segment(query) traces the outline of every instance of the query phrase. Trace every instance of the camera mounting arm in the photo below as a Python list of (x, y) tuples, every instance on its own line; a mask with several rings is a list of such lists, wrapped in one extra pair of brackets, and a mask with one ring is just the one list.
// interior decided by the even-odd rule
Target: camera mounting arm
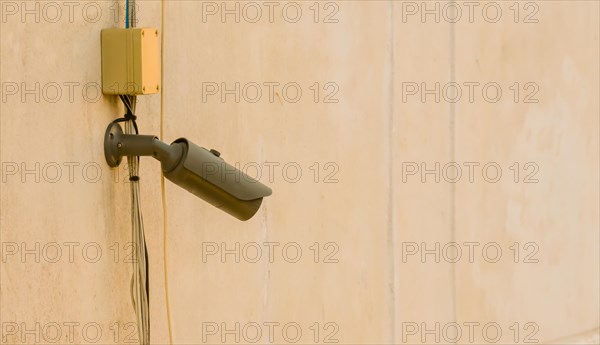
[(110, 167), (116, 167), (120, 165), (123, 156), (151, 156), (160, 161), (163, 167), (168, 170), (176, 165), (182, 155), (182, 148), (178, 145), (169, 145), (159, 140), (156, 136), (148, 135), (140, 135), (124, 134), (123, 130), (117, 122), (112, 122), (106, 130), (104, 141), (104, 149), (106, 161)]

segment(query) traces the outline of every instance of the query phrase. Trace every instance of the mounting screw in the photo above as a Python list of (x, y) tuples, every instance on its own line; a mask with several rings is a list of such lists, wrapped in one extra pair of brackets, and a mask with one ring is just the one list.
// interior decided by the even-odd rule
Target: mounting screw
[(142, 29), (141, 34), (143, 37), (145, 33)]
[(122, 143), (118, 142), (120, 143), (117, 143), (117, 146), (119, 149), (122, 148)]
[(158, 30), (155, 30), (155, 36), (158, 36)]
[(142, 89), (143, 92), (147, 91), (146, 90), (145, 86), (143, 86)]
[(159, 91), (159, 85), (156, 86), (156, 91)]

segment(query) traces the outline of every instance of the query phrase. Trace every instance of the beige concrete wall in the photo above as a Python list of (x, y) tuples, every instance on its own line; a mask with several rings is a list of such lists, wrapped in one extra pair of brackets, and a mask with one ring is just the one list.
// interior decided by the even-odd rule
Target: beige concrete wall
[[(164, 31), (164, 141), (185, 137), (203, 146), (219, 150), (227, 161), (241, 165), (273, 189), (254, 219), (241, 223), (170, 183), (166, 182), (170, 304), (174, 343), (189, 344), (250, 342), (258, 324), (262, 334), (258, 343), (292, 343), (299, 328), (301, 345), (331, 341), (346, 344), (453, 342), (457, 327), (463, 333), (458, 343), (597, 343), (599, 322), (598, 185), (599, 4), (592, 1), (480, 2), (325, 1), (321, 2), (226, 2), (227, 10), (240, 6), (239, 24), (232, 13), (221, 19), (221, 2), (166, 0), (161, 28), (161, 1), (139, 1), (138, 26), (157, 27)], [(127, 343), (137, 339), (130, 295), (130, 201), (126, 167), (111, 171), (104, 162), (102, 142), (106, 125), (124, 112), (116, 99), (100, 95), (100, 29), (123, 26), (123, 1), (27, 2), (1, 0), (1, 69), (2, 95), (0, 124), (2, 173), (0, 222), (2, 247), (0, 305), (3, 343)], [(150, 264), (152, 343), (168, 344), (163, 265), (163, 223), (159, 166), (154, 160), (141, 159), (141, 193)], [(160, 95), (139, 97), (138, 124), (144, 134), (160, 133)], [(214, 84), (231, 89), (240, 82), (240, 100), (220, 90), (212, 96), (202, 92)], [(263, 96), (253, 103), (257, 84)], [(453, 103), (457, 85), (463, 96)], [(452, 183), (458, 165), (463, 175)], [(269, 83), (277, 83), (269, 100)], [(295, 86), (303, 92), (296, 102)], [(503, 174), (494, 182), (498, 166)]]

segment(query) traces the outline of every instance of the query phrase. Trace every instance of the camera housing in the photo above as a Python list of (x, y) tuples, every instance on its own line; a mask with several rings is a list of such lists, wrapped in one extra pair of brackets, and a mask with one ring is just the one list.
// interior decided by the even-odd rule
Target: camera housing
[(260, 208), (263, 198), (272, 194), (272, 190), (268, 187), (227, 163), (221, 158), (219, 152), (201, 147), (184, 138), (177, 139), (170, 145), (159, 140), (156, 136), (146, 135), (136, 135), (124, 134), (118, 122), (112, 122), (105, 132), (104, 146), (105, 156), (108, 166), (115, 167), (119, 166), (123, 156), (151, 156), (161, 162), (161, 168), (165, 177), (172, 182), (207, 202), (242, 221), (250, 219)]

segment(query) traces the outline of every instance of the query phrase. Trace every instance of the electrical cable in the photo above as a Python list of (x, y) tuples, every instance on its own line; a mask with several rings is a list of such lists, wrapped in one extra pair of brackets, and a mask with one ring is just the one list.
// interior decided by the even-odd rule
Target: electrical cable
[[(148, 255), (145, 238), (142, 213), (140, 203), (139, 174), (139, 157), (135, 156), (127, 156), (129, 172), (130, 188), (132, 203), (131, 211), (132, 219), (132, 241), (135, 254), (133, 260), (133, 274), (131, 284), (132, 303), (136, 314), (139, 338), (140, 345), (150, 345), (150, 337), (149, 300), (149, 276)], [(125, 134), (139, 134), (135, 113), (136, 107), (136, 96), (120, 95), (120, 99), (124, 104), (127, 112), (123, 118), (115, 120), (114, 122), (125, 122)], [(127, 28), (135, 26), (135, 0), (126, 0), (125, 8), (126, 12), (125, 26)]]
[[(135, 255), (133, 262), (132, 293), (134, 302), (133, 304), (136, 314), (140, 338), (140, 344), (144, 345), (149, 344), (150, 327), (149, 322), (149, 295), (148, 266), (148, 257), (144, 231), (143, 220), (140, 203), (139, 179), (138, 175), (139, 169), (139, 157), (135, 156), (127, 156), (128, 162), (130, 180), (132, 204), (131, 215), (132, 213), (132, 238)], [(130, 134), (137, 133), (135, 116), (128, 113), (123, 119), (119, 119), (114, 121), (125, 121), (125, 133)]]
[(127, 98), (123, 95), (119, 95), (120, 98), (122, 102), (123, 102), (129, 113), (133, 114), (134, 112), (131, 107), (131, 106), (129, 102), (129, 98), (127, 96)]
[[(161, 192), (163, 212), (163, 263), (164, 275), (165, 297), (169, 345), (173, 344), (172, 328), (170, 310), (169, 295), (168, 272), (167, 247), (168, 233), (166, 195), (164, 175), (161, 170)], [(160, 138), (163, 138), (164, 130), (164, 108), (163, 104), (164, 96), (164, 34), (165, 31), (164, 18), (165, 1), (161, 0), (161, 64), (160, 77), (162, 90), (160, 96)]]

